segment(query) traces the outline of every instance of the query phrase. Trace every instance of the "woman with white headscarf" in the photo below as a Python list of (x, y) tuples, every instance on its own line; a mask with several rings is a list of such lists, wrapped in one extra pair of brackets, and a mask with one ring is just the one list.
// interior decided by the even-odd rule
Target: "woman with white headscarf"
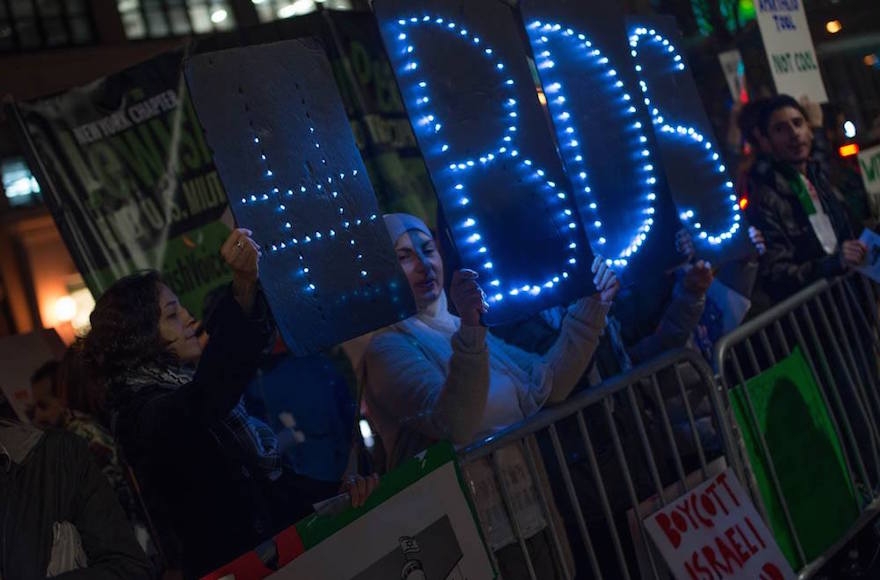
[[(419, 307), (417, 315), (374, 333), (357, 367), (368, 412), (381, 437), (387, 456), (387, 469), (441, 439), (462, 446), (531, 416), (545, 404), (563, 401), (570, 393), (587, 368), (605, 324), (605, 317), (620, 286), (613, 271), (598, 257), (592, 265), (597, 293), (570, 306), (555, 345), (543, 356), (520, 350), (488, 334), (479, 317), (489, 308), (474, 271), (460, 270), (453, 274), (449, 294), (461, 317), (452, 315), (447, 308), (447, 297), (443, 288), (444, 268), (436, 240), (422, 220), (407, 214), (392, 214), (384, 216), (396, 253)], [(480, 510), (494, 550), (513, 541), (509, 524), (487, 525), (490, 509)], [(537, 507), (533, 515), (516, 514), (521, 527), (539, 532), (545, 525)], [(517, 448), (505, 463), (512, 469), (523, 472), (524, 459)], [(474, 474), (469, 465), (470, 479), (491, 478), (491, 470)]]
[(424, 449), (435, 440), (448, 440), (461, 445), (492, 433), (534, 414), (545, 404), (565, 400), (585, 371), (604, 327), (606, 314), (619, 287), (615, 274), (598, 257), (593, 265), (597, 294), (578, 301), (569, 308), (558, 340), (544, 356), (520, 350), (490, 335), (480, 321), (480, 315), (488, 308), (474, 271), (462, 270), (453, 273), (450, 294), (460, 317), (452, 315), (447, 308), (447, 297), (443, 287), (444, 269), (437, 243), (422, 220), (407, 214), (391, 214), (384, 217), (399, 260), (413, 291), (419, 314), (373, 334), (360, 363), (359, 373), (368, 408), (388, 454), (388, 468)]

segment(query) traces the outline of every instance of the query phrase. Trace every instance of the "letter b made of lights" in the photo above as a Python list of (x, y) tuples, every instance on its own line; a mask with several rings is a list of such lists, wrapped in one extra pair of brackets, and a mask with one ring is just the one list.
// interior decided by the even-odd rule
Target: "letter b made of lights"
[(383, 0), (374, 4), (386, 46), (417, 138), (429, 170), (462, 265), (478, 271), (490, 308), (483, 320), (489, 324), (500, 323), (584, 296), (593, 291), (590, 267), (593, 257), (577, 212), (577, 204), (556, 152), (535, 90), (513, 12), (500, 2), (455, 2), (444, 0), (414, 3), (398, 0)]
[(576, 199), (554, 147), (529, 69), (519, 27), (510, 8), (499, 2), (440, 0), (416, 3), (403, 0), (381, 0), (374, 3), (382, 34), (413, 126), (462, 265), (477, 270), (490, 307), (483, 320), (489, 324), (501, 323), (592, 293), (591, 250), (579, 217)]

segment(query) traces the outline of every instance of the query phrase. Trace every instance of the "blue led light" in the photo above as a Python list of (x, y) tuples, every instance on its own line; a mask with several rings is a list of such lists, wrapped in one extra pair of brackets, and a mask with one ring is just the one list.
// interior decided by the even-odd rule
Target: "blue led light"
[[(700, 221), (692, 221), (697, 215), (693, 209), (680, 210), (679, 216), (684, 223), (689, 224), (698, 232), (697, 236), (712, 245), (718, 245), (732, 238), (741, 226), (740, 208), (733, 187), (733, 183), (725, 178), (724, 182), (720, 184), (721, 195), (732, 204), (728, 229), (718, 232), (708, 232)], [(674, 124), (663, 117), (658, 109), (654, 108), (650, 111), (655, 129), (658, 135), (679, 139), (702, 146), (700, 150), (708, 152), (706, 162), (713, 165), (717, 173), (724, 175), (727, 169), (719, 159), (719, 155), (713, 151), (713, 146), (710, 140), (693, 127), (679, 124)], [(658, 45), (660, 50), (672, 55), (672, 69), (668, 74), (675, 74), (685, 70), (685, 65), (673, 45), (655, 30), (637, 26), (632, 32), (629, 39), (633, 57), (638, 59), (638, 51), (642, 43)], [(640, 85), (645, 101), (649, 103), (647, 83), (642, 79)]]
[[(494, 50), (468, 31), (449, 19), (427, 15), (388, 21), (392, 33), (386, 37), (392, 40), (392, 52), (401, 55), (398, 77), (412, 118), (426, 120), (414, 123), (414, 128), (423, 144), (424, 149), (443, 159), (442, 165), (449, 174), (443, 175), (453, 183), (446, 192), (437, 191), (443, 198), (454, 200), (454, 204), (462, 208), (470, 204), (472, 193), (468, 190), (469, 172), (501, 160), (516, 160), (515, 167), (529, 179), (534, 179), (543, 193), (548, 207), (559, 207), (559, 200), (567, 199), (553, 181), (547, 179), (544, 170), (534, 166), (530, 159), (522, 159), (516, 144), (518, 117), (515, 80), (506, 76), (506, 65), (497, 58)], [(437, 113), (429, 108), (434, 101), (429, 94), (430, 84), (428, 79), (415, 77), (419, 70), (415, 48), (410, 44), (411, 30), (419, 26), (432, 28), (439, 34), (453, 34), (455, 38), (484, 47), (476, 53), (488, 61), (492, 77), (486, 83), (497, 83), (498, 90), (503, 96), (499, 101), (503, 109), (503, 116), (508, 123), (495, 145), (472, 159), (458, 160), (453, 147), (441, 140), (442, 124), (436, 120)], [(502, 290), (486, 297), (490, 303), (499, 302), (506, 296), (517, 296), (524, 292), (536, 297), (543, 289), (550, 289), (570, 277), (566, 270), (538, 283), (524, 286), (508, 284), (496, 273), (490, 250), (483, 243), (483, 237), (479, 232), (479, 224), (474, 215), (458, 215), (453, 221), (452, 229), (459, 246), (459, 251), (465, 263), (480, 264), (476, 268), (490, 280), (489, 285)], [(558, 232), (567, 238), (566, 244), (571, 253), (563, 257), (569, 265), (576, 265), (574, 234), (579, 226), (563, 212), (556, 210)], [(570, 139), (573, 148), (577, 146), (577, 141)], [(543, 63), (552, 68), (552, 62)]]
[[(545, 93), (554, 96), (547, 99), (547, 106), (554, 121), (562, 148), (563, 158), (583, 202), (581, 206), (581, 218), (584, 223), (591, 223), (593, 227), (585, 228), (592, 245), (602, 248), (608, 241), (604, 233), (597, 200), (593, 197), (584, 160), (584, 155), (570, 111), (565, 107), (564, 78), (552, 72), (552, 61), (554, 50), (559, 50), (563, 45), (572, 46), (583, 56), (592, 61), (593, 66), (600, 68), (608, 79), (616, 98), (620, 100), (622, 117), (630, 117), (638, 111), (627, 103), (632, 97), (624, 90), (622, 81), (617, 80), (618, 72), (609, 65), (609, 59), (588, 40), (586, 34), (578, 34), (570, 28), (563, 30), (560, 24), (531, 21), (526, 28), (535, 54), (539, 55), (537, 65)], [(640, 194), (640, 208), (644, 216), (634, 235), (622, 248), (603, 249), (602, 253), (616, 257), (607, 259), (608, 263), (623, 268), (645, 241), (653, 223), (653, 202), (657, 196), (648, 189)], [(631, 140), (633, 149), (640, 159), (650, 160), (651, 152), (643, 147), (647, 139), (641, 130), (643, 125), (637, 121), (630, 126), (635, 130), (628, 136)], [(642, 169), (646, 184), (653, 179), (653, 164), (646, 164)]]
[[(285, 220), (279, 228), (275, 238), (267, 244), (271, 254), (308, 244), (325, 237), (336, 238), (337, 232), (331, 228), (326, 231), (317, 231), (306, 233), (298, 232), (295, 218), (282, 201), (284, 197), (293, 197), (297, 195), (308, 195), (312, 187), (311, 194), (325, 196), (338, 201), (339, 192), (335, 189), (340, 188), (347, 174), (341, 171), (338, 175), (338, 185), (334, 180), (334, 176), (328, 175), (326, 179), (318, 178), (312, 183), (299, 184), (299, 193), (295, 194), (293, 189), (286, 189), (282, 195), (280, 187), (269, 183), (267, 192), (247, 195), (241, 198), (241, 205), (276, 204), (278, 212), (284, 214)], [(296, 273), (303, 281), (303, 290), (309, 293), (316, 292), (317, 288), (310, 274), (311, 270), (305, 263), (305, 256), (300, 251), (298, 255), (300, 267)], [(259, 150), (259, 158), (263, 166), (264, 177), (275, 179), (268, 156), (262, 148), (262, 143), (259, 137), (254, 137), (253, 142)], [(355, 226), (377, 221), (378, 214), (372, 214), (367, 219), (355, 219)], [(316, 150), (321, 148), (314, 127), (310, 127), (309, 133)], [(342, 221), (341, 228), (350, 232), (351, 221)], [(349, 246), (355, 247), (356, 243), (353, 235), (349, 232)], [(363, 262), (363, 255), (358, 252), (354, 261)], [(337, 211), (342, 216), (346, 211), (340, 204)], [(350, 172), (351, 177), (357, 176), (359, 172), (355, 169)], [(321, 166), (326, 167), (328, 160), (321, 158)], [(361, 277), (367, 277), (367, 271), (361, 270)], [(320, 181), (326, 181), (327, 189)]]

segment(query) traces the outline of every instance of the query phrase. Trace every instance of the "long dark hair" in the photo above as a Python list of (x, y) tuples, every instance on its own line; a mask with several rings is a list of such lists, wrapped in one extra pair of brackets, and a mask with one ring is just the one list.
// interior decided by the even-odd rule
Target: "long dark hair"
[(84, 341), (82, 354), (93, 375), (106, 384), (112, 382), (127, 371), (150, 366), (166, 368), (175, 362), (175, 356), (168, 351), (160, 336), (159, 325), (161, 310), (159, 299), (161, 276), (157, 271), (145, 271), (121, 278), (105, 291), (98, 301), (90, 317), (91, 329)]

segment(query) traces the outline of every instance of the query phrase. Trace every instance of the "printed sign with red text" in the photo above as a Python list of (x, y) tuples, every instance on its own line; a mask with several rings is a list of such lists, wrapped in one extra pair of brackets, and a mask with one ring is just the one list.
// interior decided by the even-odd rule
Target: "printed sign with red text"
[(646, 528), (677, 580), (730, 579), (790, 580), (795, 578), (791, 569), (751, 501), (735, 477), (729, 468), (645, 519)]

